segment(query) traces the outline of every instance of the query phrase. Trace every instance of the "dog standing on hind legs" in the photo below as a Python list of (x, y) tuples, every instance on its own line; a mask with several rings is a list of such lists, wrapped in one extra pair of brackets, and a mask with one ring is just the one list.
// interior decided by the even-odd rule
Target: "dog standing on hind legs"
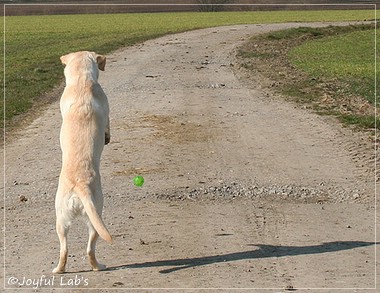
[(60, 243), (60, 254), (58, 266), (54, 269), (52, 273), (64, 273), (68, 255), (67, 240), (68, 231), (72, 221), (78, 216), (85, 216), (89, 232), (89, 238), (87, 248), (88, 258), (93, 270), (102, 270), (107, 268), (96, 260), (95, 253), (95, 247), (98, 236), (111, 243), (113, 239), (102, 221), (103, 198), (99, 168), (101, 155), (104, 145), (109, 143), (110, 139), (109, 116), (109, 107), (107, 98), (98, 82), (99, 70), (104, 71), (106, 58), (93, 52), (82, 51), (68, 54), (61, 57), (61, 61), (65, 66), (64, 73), (66, 81), (66, 85), (60, 101), (60, 108), (63, 121), (60, 133), (60, 142), (62, 153), (62, 167), (55, 201), (56, 215), (56, 228)]

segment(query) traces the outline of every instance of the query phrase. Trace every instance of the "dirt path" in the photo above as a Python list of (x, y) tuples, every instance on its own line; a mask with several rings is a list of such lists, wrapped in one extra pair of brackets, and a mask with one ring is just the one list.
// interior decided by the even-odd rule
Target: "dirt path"
[[(59, 129), (61, 121), (57, 102), (6, 147), (5, 226), (5, 286), (13, 288), (69, 288), (103, 288), (102, 293), (115, 288), (147, 288), (138, 292), (149, 292), (154, 288), (194, 288), (185, 292), (195, 292), (202, 288), (273, 288), (269, 292), (281, 292), (295, 287), (301, 293), (307, 288), (346, 288), (342, 291), (369, 292), (375, 287), (375, 216), (373, 175), (366, 151), (367, 138), (344, 129), (332, 121), (286, 103), (256, 82), (249, 83), (239, 75), (234, 57), (236, 48), (251, 35), (277, 29), (297, 26), (301, 24), (277, 24), (221, 27), (168, 36), (118, 51), (108, 58), (106, 72), (101, 75), (100, 81), (110, 100), (112, 133), (111, 144), (105, 148), (102, 162), (103, 186), (105, 197), (104, 219), (114, 237), (114, 244), (110, 246), (103, 241), (98, 242), (98, 258), (110, 268), (104, 272), (91, 272), (85, 258), (86, 233), (84, 226), (77, 223), (70, 232), (68, 273), (62, 276), (52, 276), (51, 271), (58, 259), (58, 240), (55, 233), (54, 197), (60, 168)], [(133, 187), (132, 178), (141, 173), (147, 180), (143, 188)]]

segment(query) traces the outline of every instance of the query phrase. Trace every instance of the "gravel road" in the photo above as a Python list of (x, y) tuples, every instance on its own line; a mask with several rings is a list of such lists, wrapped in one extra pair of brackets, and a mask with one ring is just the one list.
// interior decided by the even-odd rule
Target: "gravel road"
[[(235, 56), (237, 48), (252, 35), (306, 24), (284, 24), (219, 27), (167, 36), (120, 50), (109, 56), (106, 71), (101, 73), (100, 82), (109, 98), (111, 117), (111, 143), (105, 147), (102, 160), (102, 180), (105, 197), (104, 220), (114, 238), (112, 246), (99, 239), (97, 252), (99, 260), (107, 265), (108, 271), (92, 272), (85, 257), (86, 228), (79, 220), (70, 231), (68, 273), (55, 277), (51, 273), (58, 259), (59, 243), (55, 231), (54, 199), (60, 168), (59, 130), (61, 121), (58, 102), (52, 104), (30, 125), (20, 131), (5, 147), (5, 196), (1, 204), (5, 214), (5, 273), (2, 277), (7, 288), (34, 288), (38, 293), (47, 288), (51, 291), (96, 288), (101, 292), (111, 292), (113, 288), (129, 288), (148, 293), (162, 287), (161, 292), (183, 292), (208, 292), (212, 288), (224, 288), (226, 292), (245, 292), (249, 289), (269, 289), (264, 292), (311, 291), (335, 292), (338, 287), (344, 292), (374, 292), (375, 282), (375, 207), (373, 161), (368, 134), (355, 132), (341, 126), (331, 118), (319, 116), (297, 106), (286, 102), (257, 79), (249, 80), (239, 68)], [(141, 188), (133, 186), (132, 180), (135, 175), (143, 175), (146, 183)], [(307, 24), (317, 26), (327, 24)]]

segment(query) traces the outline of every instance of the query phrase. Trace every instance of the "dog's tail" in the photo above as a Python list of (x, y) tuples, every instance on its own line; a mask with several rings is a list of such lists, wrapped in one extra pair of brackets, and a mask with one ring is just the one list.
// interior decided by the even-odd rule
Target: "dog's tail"
[(84, 209), (86, 213), (89, 218), (91, 223), (94, 227), (97, 232), (100, 236), (102, 238), (106, 241), (110, 243), (112, 243), (112, 237), (106, 227), (102, 219), (98, 213), (92, 199), (91, 200), (92, 194), (91, 190), (87, 187), (78, 186), (75, 188), (80, 199), (84, 207)]

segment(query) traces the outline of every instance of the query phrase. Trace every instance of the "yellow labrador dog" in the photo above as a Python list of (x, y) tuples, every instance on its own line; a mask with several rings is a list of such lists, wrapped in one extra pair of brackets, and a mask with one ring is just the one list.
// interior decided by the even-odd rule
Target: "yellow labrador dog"
[(60, 108), (63, 120), (60, 135), (60, 141), (62, 152), (62, 164), (55, 204), (56, 212), (56, 228), (60, 243), (60, 256), (58, 265), (52, 273), (64, 273), (68, 255), (67, 244), (67, 234), (72, 221), (77, 216), (81, 215), (85, 216), (89, 231), (89, 239), (87, 249), (89, 260), (93, 270), (104, 270), (105, 266), (97, 262), (95, 255), (95, 246), (98, 235), (108, 242), (112, 243), (112, 238), (102, 220), (103, 198), (99, 168), (101, 155), (104, 145), (109, 143), (110, 139), (109, 116), (109, 109), (107, 97), (98, 82), (99, 71), (105, 68), (106, 58), (93, 52), (82, 51), (68, 54), (60, 58), (65, 67), (64, 72), (66, 80), (66, 85), (60, 101)]

